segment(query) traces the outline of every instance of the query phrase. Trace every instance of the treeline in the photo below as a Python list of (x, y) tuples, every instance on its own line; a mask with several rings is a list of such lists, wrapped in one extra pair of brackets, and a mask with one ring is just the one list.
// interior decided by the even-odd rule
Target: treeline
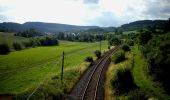
[(72, 41), (77, 42), (93, 42), (102, 40), (106, 40), (107, 36), (107, 34), (96, 34), (90, 33), (92, 34), (88, 33), (84, 34), (86, 33), (83, 33), (79, 34), (81, 33), (66, 33), (60, 32), (58, 33), (57, 33), (54, 35), (57, 39), (62, 40)]
[(108, 43), (110, 46), (115, 45), (120, 45), (121, 43), (121, 39), (115, 35), (113, 34), (109, 34), (107, 37)]
[(33, 28), (30, 28), (30, 29), (20, 32), (16, 33), (15, 36), (28, 37), (42, 36), (44, 35), (44, 34), (38, 31)]
[(6, 43), (1, 43), (0, 46), (0, 54), (6, 54), (10, 53), (11, 50), (18, 50), (16, 51), (24, 49), (29, 48), (40, 46), (50, 46), (59, 45), (58, 39), (56, 37), (44, 36), (43, 37), (39, 37), (29, 38), (29, 40), (21, 41), (14, 42), (12, 43), (12, 47), (8, 46), (10, 45)]
[(154, 31), (155, 32), (159, 32), (166, 33), (168, 31), (167, 27), (168, 29), (167, 25), (168, 26), (170, 19), (169, 17), (169, 20), (145, 20), (137, 21), (122, 25), (123, 26), (117, 28), (120, 29), (124, 31), (134, 31), (134, 30), (138, 31), (148, 28)]
[(42, 36), (49, 35), (47, 36), (52, 36), (60, 40), (64, 40), (78, 42), (93, 42), (102, 40), (106, 40), (107, 36), (107, 32), (106, 34), (101, 32), (101, 33), (96, 32), (92, 33), (71, 33), (59, 32), (51, 34), (47, 34), (43, 33), (40, 32), (35, 29), (31, 28), (31, 29), (24, 31), (16, 33), (15, 36), (19, 36), (28, 38), (33, 37)]
[(170, 35), (170, 19), (168, 23), (167, 21), (158, 31), (158, 27), (154, 26), (150, 26), (145, 28), (146, 29), (142, 29), (136, 33), (128, 34), (124, 37), (129, 40), (125, 41), (128, 42), (126, 43), (132, 46), (134, 45), (134, 41), (136, 43), (141, 51), (144, 58), (145, 58), (148, 65), (147, 70), (145, 69), (148, 73), (151, 77), (152, 75), (153, 80), (157, 82), (162, 85), (168, 94), (170, 94), (170, 81), (167, 80), (169, 80), (170, 72)]
[(160, 30), (159, 31), (161, 32), (156, 32), (154, 31), (158, 29), (157, 28), (151, 27), (145, 28), (147, 29), (141, 30), (136, 34), (129, 34), (127, 35), (128, 41), (127, 41), (129, 45), (133, 45), (133, 41), (137, 43), (135, 44), (138, 44), (144, 58), (145, 58), (148, 65), (147, 72), (148, 70), (148, 74), (152, 76), (153, 80), (159, 82), (164, 88), (169, 95), (170, 93), (170, 81), (167, 80), (169, 80), (170, 72), (170, 36), (170, 19), (168, 24), (167, 22), (166, 25)]
[(144, 34), (139, 36), (139, 42), (141, 46), (141, 49), (142, 53), (146, 59), (149, 65), (148, 70), (149, 70), (149, 74), (153, 77), (154, 80), (160, 82), (166, 91), (166, 92), (170, 94), (170, 83), (169, 79), (170, 73), (170, 33), (159, 35), (150, 35), (145, 33), (145, 36)]

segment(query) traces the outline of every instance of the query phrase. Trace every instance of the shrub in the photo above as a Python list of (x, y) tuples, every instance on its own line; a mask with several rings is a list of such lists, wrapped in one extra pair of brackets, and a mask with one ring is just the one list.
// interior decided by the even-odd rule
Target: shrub
[(118, 63), (124, 60), (125, 60), (125, 52), (123, 51), (119, 51), (113, 55), (112, 60), (114, 63)]
[(110, 46), (108, 46), (108, 49), (110, 49)]
[(41, 45), (44, 46), (48, 46), (59, 45), (59, 43), (57, 39), (53, 37), (43, 37), (45, 38), (41, 38), (40, 41)]
[(86, 57), (85, 61), (93, 63), (91, 62), (93, 62), (93, 58), (89, 56), (87, 57)]
[[(150, 99), (148, 99), (149, 98), (145, 91), (143, 91), (139, 89), (135, 89), (134, 91), (131, 91), (128, 93), (127, 98), (128, 100), (150, 100)], [(154, 98), (153, 100), (155, 100)], [(152, 100), (152, 99), (151, 100)], [(156, 100), (157, 100), (157, 99)]]
[(25, 46), (25, 48), (33, 47), (32, 46), (32, 42), (30, 41), (25, 41), (21, 43)]
[(96, 49), (95, 54), (98, 59), (101, 57), (101, 52), (98, 50), (97, 51)]
[(10, 49), (8, 45), (6, 44), (0, 44), (0, 54), (8, 54), (10, 51)]
[(18, 50), (22, 50), (23, 49), (21, 44), (17, 42), (13, 43), (13, 45), (14, 49), (18, 51)]
[(111, 84), (114, 89), (116, 89), (116, 94), (120, 95), (121, 94), (126, 93), (135, 88), (136, 86), (134, 82), (133, 76), (132, 75), (130, 69), (126, 68), (127, 69), (120, 69), (117, 71), (117, 75), (116, 75), (115, 79), (113, 79), (111, 80)]
[(121, 44), (121, 40), (119, 38), (115, 37), (112, 37), (108, 39), (109, 45), (120, 45)]
[(169, 80), (170, 72), (170, 66), (169, 68), (170, 64), (170, 33), (166, 33), (168, 34), (157, 35), (155, 36), (150, 40), (149, 39), (148, 43), (142, 46), (144, 48), (141, 48), (142, 52), (142, 54), (143, 54), (145, 58), (148, 63), (149, 67), (148, 66), (149, 72), (149, 74), (152, 76), (153, 80), (160, 82), (161, 84), (164, 88), (167, 94), (170, 94), (170, 81), (166, 81)]
[(146, 44), (150, 39), (152, 39), (151, 31), (146, 30), (142, 32), (141, 32), (138, 38), (139, 40), (139, 44), (142, 45)]
[(38, 38), (31, 38), (30, 41), (30, 45), (31, 43), (32, 47), (41, 46), (40, 39)]
[(124, 44), (122, 47), (122, 48), (126, 53), (126, 51), (130, 51), (130, 49), (128, 45)]
[(134, 46), (134, 44), (133, 40), (128, 40), (127, 43), (129, 46)]

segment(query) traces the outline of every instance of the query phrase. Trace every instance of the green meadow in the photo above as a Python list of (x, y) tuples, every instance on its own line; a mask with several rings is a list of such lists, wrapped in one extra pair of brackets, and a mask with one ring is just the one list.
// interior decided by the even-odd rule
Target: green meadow
[[(65, 85), (64, 87), (66, 91), (70, 91), (70, 90), (77, 79), (88, 66), (90, 64), (83, 61), (88, 56), (92, 56), (95, 60), (96, 58), (93, 51), (98, 50), (99, 50), (99, 42), (89, 43), (81, 42), (77, 42), (59, 41), (60, 45), (59, 46), (55, 46), (39, 47), (27, 49), (19, 51), (14, 51), (7, 55), (0, 55), (0, 94), (8, 94), (16, 96), (17, 95), (24, 94), (24, 98), (27, 98), (40, 84), (43, 85), (45, 84), (48, 85), (51, 79), (55, 79), (55, 82), (52, 83), (59, 84), (56, 90), (53, 91), (54, 94), (57, 94), (58, 92), (63, 93), (62, 85), (60, 83), (61, 64), (62, 54), (63, 50), (65, 52), (64, 71), (64, 78), (63, 80)], [(102, 41), (102, 51), (107, 50), (108, 45), (107, 41)], [(71, 83), (69, 84), (65, 84), (66, 83)], [(39, 86), (42, 87), (44, 86)]]
[(28, 41), (28, 38), (21, 37), (17, 36), (14, 36), (14, 33), (10, 33), (9, 31), (9, 33), (5, 32), (0, 32), (0, 43), (6, 43), (11, 47), (9, 48), (13, 48), (12, 45), (13, 42), (19, 42)]

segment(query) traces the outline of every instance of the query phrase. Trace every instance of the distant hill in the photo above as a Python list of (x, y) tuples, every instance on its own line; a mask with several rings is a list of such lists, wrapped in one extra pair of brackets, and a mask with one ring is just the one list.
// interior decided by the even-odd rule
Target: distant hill
[(27, 22), (23, 24), (14, 23), (10, 22), (3, 22), (5, 23), (0, 23), (0, 29), (1, 31), (5, 30), (14, 31), (18, 31), (16, 32), (20, 31), (29, 30), (27, 29), (33, 28), (41, 32), (62, 32), (60, 31), (65, 32), (78, 32), (87, 30), (95, 28), (98, 28), (98, 26), (83, 26), (69, 25), (65, 24), (51, 23), (35, 22)]
[(168, 22), (168, 20), (139, 20), (141, 21), (137, 21), (126, 24), (120, 26), (119, 29), (122, 29), (124, 31), (131, 31), (138, 30), (148, 27), (154, 27), (161, 28), (165, 26)]
[[(12, 31), (17, 32), (27, 30), (31, 28), (38, 30), (36, 31), (45, 32), (52, 32), (50, 33), (59, 32), (86, 32), (84, 33), (93, 32), (111, 32), (115, 31), (116, 28), (114, 27), (107, 27), (91, 26), (84, 26), (70, 25), (66, 24), (52, 23), (36, 22), (27, 22), (23, 24), (8, 22), (3, 22), (5, 23), (0, 23), (0, 31)], [(149, 26), (150, 27), (155, 27), (159, 29), (163, 28), (168, 22), (168, 20), (139, 20), (141, 21), (137, 21), (122, 25), (116, 29), (119, 29), (123, 31), (130, 31), (139, 30), (145, 28)]]
[(111, 32), (115, 31), (116, 27), (100, 27), (96, 28), (93, 28), (83, 31), (86, 32), (88, 33), (89, 32)]

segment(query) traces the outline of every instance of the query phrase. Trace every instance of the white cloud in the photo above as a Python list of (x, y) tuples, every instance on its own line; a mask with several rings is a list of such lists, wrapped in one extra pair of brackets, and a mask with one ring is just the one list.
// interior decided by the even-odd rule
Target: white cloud
[(151, 1), (145, 0), (91, 0), (40, 0), (0, 0), (0, 15), (4, 17), (6, 16), (6, 18), (1, 18), (0, 21), (11, 21), (16, 22), (23, 23), (27, 21), (40, 21), (44, 22), (63, 23), (69, 24), (84, 25), (91, 25), (110, 26), (116, 26), (125, 23), (137, 20), (146, 19), (154, 19), (156, 18), (165, 19), (169, 17), (170, 8), (168, 5), (169, 1), (167, 0), (149, 0)]

